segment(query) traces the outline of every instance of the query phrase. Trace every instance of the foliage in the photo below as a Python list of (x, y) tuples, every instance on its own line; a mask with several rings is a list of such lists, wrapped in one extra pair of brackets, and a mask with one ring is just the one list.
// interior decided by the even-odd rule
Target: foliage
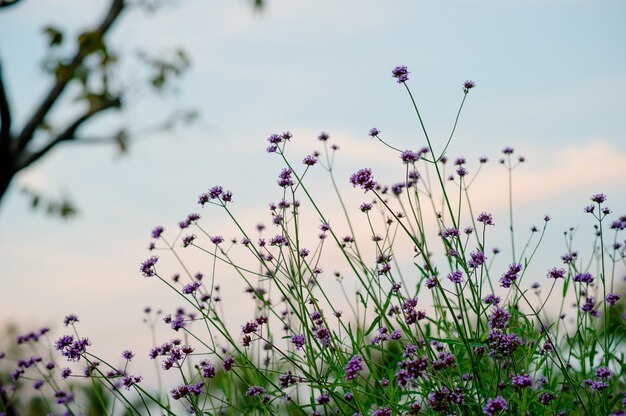
[[(196, 213), (189, 214), (170, 235), (160, 226), (152, 231), (151, 251), (171, 254), (174, 266), (154, 254), (139, 266), (143, 275), (169, 286), (184, 305), (165, 317), (146, 309), (146, 320), (152, 328), (161, 319), (177, 333), (174, 339), (155, 345), (149, 354), (164, 371), (180, 375), (180, 383), (155, 390), (129, 369), (134, 353), (124, 352), (125, 365), (121, 369), (94, 355), (89, 341), (79, 334), (76, 315), (67, 315), (64, 323), (74, 334), (59, 337), (53, 346), (65, 359), (84, 363), (86, 377), (102, 394), (101, 410), (114, 414), (113, 402), (132, 415), (155, 411), (179, 415), (183, 406), (192, 414), (389, 415), (492, 415), (549, 414), (622, 415), (626, 406), (625, 325), (615, 274), (626, 255), (619, 236), (626, 226), (626, 215), (611, 220), (605, 194), (595, 194), (585, 209), (595, 226), (588, 260), (575, 248), (573, 231), (566, 232), (567, 251), (560, 265), (546, 271), (546, 292), (537, 284), (523, 284), (530, 263), (546, 255), (540, 247), (551, 217), (545, 215), (542, 227), (533, 227), (524, 247), (516, 247), (512, 194), (509, 188), (509, 249), (488, 251), (487, 243), (500, 221), (487, 212), (474, 213), (470, 189), (487, 158), (481, 158), (474, 175), (462, 156), (453, 162), (445, 157), (466, 98), (475, 85), (471, 80), (463, 83), (463, 97), (451, 134), (440, 153), (435, 150), (407, 83), (409, 72), (403, 65), (391, 73), (406, 90), (422, 130), (420, 150), (398, 150), (374, 127), (369, 135), (399, 154), (400, 181), (389, 186), (378, 183), (370, 167), (355, 172), (348, 181), (371, 199), (360, 205), (358, 217), (351, 216), (333, 171), (338, 148), (324, 132), (318, 137), (324, 150), (305, 156), (300, 169), (288, 155), (291, 132), (270, 135), (267, 151), (285, 164), (277, 179), (281, 200), (269, 205), (274, 231), (267, 237), (262, 226), (250, 232), (237, 218), (233, 194), (218, 185), (199, 195), (198, 204), (218, 208), (231, 220), (238, 237), (229, 242), (205, 229)], [(70, 397), (56, 369), (46, 370), (37, 355), (17, 363), (12, 375), (14, 386), (27, 379), (41, 379), (68, 415), (82, 412), (81, 403)], [(236, 332), (228, 325), (219, 282), (225, 266), (241, 279), (255, 307), (253, 316)], [(319, 201), (305, 181), (313, 168), (327, 170), (345, 222), (331, 224)], [(512, 184), (514, 169), (526, 160), (507, 146), (500, 161)], [(209, 268), (196, 274), (184, 257), (190, 249), (208, 256)], [(47, 329), (18, 337), (18, 343), (37, 349)], [(335, 271), (336, 284), (326, 281), (322, 267), (325, 263), (345, 272)], [(511, 255), (509, 265), (500, 271), (492, 260), (499, 255)], [(6, 395), (5, 410), (18, 401), (20, 395)], [(356, 293), (349, 293), (347, 282), (359, 285)], [(337, 291), (345, 293), (345, 301), (337, 302)], [(314, 239), (308, 236), (317, 220)]]

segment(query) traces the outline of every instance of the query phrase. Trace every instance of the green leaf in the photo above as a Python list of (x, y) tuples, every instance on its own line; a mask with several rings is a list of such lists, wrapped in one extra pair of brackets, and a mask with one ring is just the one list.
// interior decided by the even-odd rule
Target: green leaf
[(58, 29), (54, 27), (50, 26), (48, 26), (43, 29), (44, 34), (48, 36), (48, 42), (50, 47), (56, 47), (61, 45), (64, 39), (63, 33)]

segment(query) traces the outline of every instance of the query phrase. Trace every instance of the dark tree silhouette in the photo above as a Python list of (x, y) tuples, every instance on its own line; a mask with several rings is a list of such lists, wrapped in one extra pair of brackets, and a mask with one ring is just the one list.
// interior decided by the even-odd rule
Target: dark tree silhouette
[[(0, 55), (0, 204), (16, 175), (49, 154), (51, 150), (64, 143), (112, 143), (124, 152), (132, 135), (127, 130), (121, 129), (103, 137), (85, 137), (80, 131), (100, 114), (113, 110), (120, 110), (124, 102), (123, 90), (112, 88), (108, 83), (110, 71), (119, 64), (118, 57), (111, 52), (107, 44), (107, 34), (127, 8), (136, 6), (157, 7), (162, 0), (112, 0), (105, 14), (93, 28), (80, 34), (77, 39), (73, 54), (63, 57), (50, 56), (45, 64), (53, 80), (52, 85), (22, 127), (12, 125), (11, 106), (3, 76), (2, 59)], [(148, 57), (147, 53), (141, 55), (142, 62), (149, 66), (154, 74), (150, 81), (153, 88), (162, 89), (167, 83), (169, 78), (180, 75), (190, 64), (184, 51), (179, 50), (172, 59), (166, 60)], [(48, 122), (47, 117), (59, 102), (69, 86), (74, 84), (81, 87), (77, 100), (82, 104), (83, 110), (81, 114), (60, 128), (53, 127)], [(58, 51), (65, 38), (61, 30), (54, 27), (48, 27), (43, 30), (48, 38), (50, 51)], [(48, 211), (65, 216), (72, 215), (75, 211), (71, 203), (64, 201), (60, 203), (48, 201)], [(0, 0), (0, 13), (11, 13), (11, 7), (24, 0)], [(29, 191), (33, 206), (42, 205), (41, 196), (35, 192)], [(261, 9), (264, 4), (263, 0), (250, 0), (255, 9)], [(179, 112), (174, 114), (179, 118), (189, 118), (193, 114)]]

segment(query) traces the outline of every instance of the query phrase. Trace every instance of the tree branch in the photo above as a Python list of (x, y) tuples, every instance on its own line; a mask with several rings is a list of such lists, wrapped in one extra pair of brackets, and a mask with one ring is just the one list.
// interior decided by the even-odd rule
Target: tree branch
[(0, 61), (0, 148), (8, 150), (4, 148), (8, 146), (10, 139), (11, 117), (10, 107), (4, 86), (2, 74), (2, 64)]
[(16, 172), (29, 166), (46, 154), (56, 146), (62, 142), (74, 140), (76, 139), (76, 133), (83, 123), (87, 121), (97, 114), (108, 109), (117, 108), (121, 108), (121, 101), (118, 97), (104, 102), (96, 108), (91, 109), (73, 122), (62, 132), (39, 149), (32, 152), (24, 152), (17, 163)]
[[(89, 55), (89, 51), (85, 50), (81, 45), (70, 63), (63, 72), (65, 74), (58, 77), (54, 85), (32, 116), (25, 125), (23, 129), (17, 138), (16, 143), (16, 150), (19, 152), (23, 151), (33, 137), (36, 130), (44, 120), (45, 117), (56, 101), (60, 97), (68, 83), (70, 82), (75, 72), (80, 66), (85, 58)], [(104, 36), (119, 16), (125, 5), (125, 0), (112, 0), (111, 5), (107, 14), (96, 30), (91, 32), (100, 37)]]
[(0, 0), (0, 8), (7, 7), (17, 4), (21, 0)]

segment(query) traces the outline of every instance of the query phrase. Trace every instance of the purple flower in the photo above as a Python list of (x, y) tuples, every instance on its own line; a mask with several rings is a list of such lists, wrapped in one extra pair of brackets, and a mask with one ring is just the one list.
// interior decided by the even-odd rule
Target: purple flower
[(510, 314), (502, 308), (497, 307), (493, 309), (493, 310), (489, 318), (489, 325), (491, 329), (499, 328), (501, 329), (507, 327), (510, 316)]
[(243, 325), (242, 328), (242, 333), (247, 334), (249, 334), (257, 331), (258, 329), (258, 325), (256, 322), (250, 321)]
[(363, 212), (367, 212), (371, 210), (373, 206), (369, 203), (362, 203), (359, 208)]
[(507, 154), (512, 154), (514, 151), (515, 150), (511, 147), (505, 147), (502, 151), (502, 153)]
[(556, 266), (548, 271), (547, 276), (549, 278), (557, 279), (558, 278), (564, 278), (565, 274), (566, 274), (566, 270), (562, 268), (557, 269)]
[(124, 350), (122, 353), (122, 357), (128, 361), (132, 360), (132, 359), (135, 355), (132, 351), (128, 350)]
[(585, 302), (581, 307), (580, 309), (584, 312), (591, 312), (593, 315), (595, 304), (595, 300), (592, 296), (588, 296), (585, 301)]
[(350, 359), (344, 367), (345, 376), (345, 380), (348, 381), (353, 379), (357, 377), (358, 374), (363, 368), (362, 362), (364, 358), (360, 355), (355, 355)]
[(502, 411), (506, 411), (508, 408), (507, 401), (501, 396), (497, 396), (496, 398), (488, 399), (482, 413), (488, 416), (492, 416), (496, 415)]
[(66, 367), (61, 370), (60, 375), (62, 379), (67, 379), (72, 373), (71, 369)]
[(614, 305), (621, 299), (621, 295), (618, 293), (611, 293), (607, 294), (605, 299), (607, 303), (608, 303), (612, 306)]
[(187, 284), (183, 287), (182, 292), (184, 294), (192, 294), (198, 290), (200, 288), (201, 284), (198, 282), (195, 282)]
[(595, 373), (596, 377), (601, 378), (607, 378), (611, 376), (612, 376), (613, 373), (611, 371), (608, 367), (599, 367), (595, 369)]
[(527, 374), (523, 372), (522, 373), (514, 375), (511, 377), (511, 381), (513, 386), (519, 389), (527, 388), (528, 387), (532, 387), (534, 383), (532, 378)]
[(597, 203), (600, 204), (606, 201), (607, 198), (605, 194), (600, 193), (600, 194), (591, 195), (593, 196), (590, 198), (592, 201)]
[(305, 342), (305, 336), (302, 334), (293, 334), (291, 338), (291, 342), (295, 345), (297, 350), (301, 349), (304, 346)]
[(256, 385), (253, 386), (249, 387), (245, 394), (248, 397), (252, 397), (260, 395), (265, 393), (267, 391), (263, 387)]
[(425, 286), (430, 289), (431, 289), (437, 285), (437, 278), (434, 276), (432, 276), (425, 280)]
[(442, 236), (446, 238), (453, 237), (458, 237), (460, 234), (458, 229), (451, 227), (453, 228), (448, 228), (443, 230), (441, 234)]
[(324, 326), (322, 325), (316, 326), (318, 327), (313, 328), (313, 334), (315, 338), (319, 340), (322, 345), (322, 346), (326, 347), (330, 345), (331, 339), (331, 334), (329, 330)]
[(200, 362), (200, 367), (202, 374), (203, 377), (211, 379), (215, 377), (216, 371), (215, 367), (209, 362), (204, 360)]
[(70, 314), (66, 316), (65, 315), (64, 321), (65, 322), (63, 322), (66, 327), (75, 322), (78, 322), (79, 320), (77, 315), (75, 314)]
[(403, 65), (395, 67), (392, 71), (392, 76), (397, 79), (398, 84), (399, 83), (404, 83), (409, 79), (408, 74), (411, 72), (409, 72), (407, 67)]
[(171, 390), (171, 395), (174, 400), (178, 400), (190, 394), (199, 395), (203, 393), (204, 380), (194, 384), (185, 385), (181, 385)]
[(323, 392), (321, 395), (316, 398), (316, 402), (318, 405), (322, 405), (330, 402), (330, 396), (328, 392)]
[(280, 187), (286, 188), (286, 187), (294, 185), (294, 183), (292, 179), (291, 178), (292, 170), (288, 168), (283, 168), (285, 169), (282, 169), (279, 175), (277, 182)]
[(468, 266), (471, 268), (476, 268), (482, 265), (486, 261), (486, 257), (484, 253), (484, 252), (477, 250), (479, 251), (471, 252), (470, 255), (471, 259), (468, 262)]
[(593, 390), (601, 391), (607, 388), (608, 388), (608, 382), (602, 381), (596, 381), (589, 379), (585, 379), (587, 380), (583, 380), (583, 384), (585, 384), (591, 388)]
[(329, 135), (329, 134), (325, 132), (321, 132), (318, 137), (318, 141), (319, 140), (324, 142), (328, 140), (330, 136)]
[(147, 277), (151, 277), (155, 275), (155, 272), (154, 267), (158, 260), (158, 256), (153, 256), (143, 262), (140, 266), (140, 270), (146, 278)]
[(468, 80), (464, 82), (463, 87), (465, 92), (467, 93), (467, 91), (468, 91), (476, 86), (475, 82), (471, 81), (472, 80)]
[(586, 272), (581, 272), (583, 273), (577, 273), (572, 279), (576, 282), (580, 282), (589, 284), (593, 282), (594, 278), (590, 273)]
[(372, 416), (391, 416), (392, 413), (391, 412), (390, 408), (386, 407), (381, 407), (372, 413)]
[(374, 137), (380, 134), (380, 130), (379, 130), (376, 128), (371, 128), (369, 132), (369, 136)]
[(182, 245), (183, 247), (187, 247), (192, 244), (196, 237), (195, 235), (191, 234), (192, 235), (187, 235), (182, 238)]
[(130, 389), (133, 385), (137, 384), (143, 380), (144, 379), (140, 376), (126, 375), (122, 378), (122, 384), (125, 388), (126, 390), (130, 390)]
[(448, 368), (454, 365), (455, 361), (455, 356), (451, 353), (447, 351), (442, 351), (432, 363), (433, 369), (438, 370)]
[(511, 263), (507, 272), (501, 276), (500, 281), (501, 287), (508, 288), (511, 286), (514, 281), (518, 278), (518, 274), (522, 271), (522, 265), (518, 263)]
[(152, 238), (156, 239), (160, 237), (164, 230), (165, 229), (161, 226), (158, 226), (154, 228), (151, 233), (152, 237)]
[(270, 239), (270, 245), (273, 246), (286, 246), (288, 245), (288, 241), (287, 240), (283, 235), (276, 235)]
[(500, 297), (493, 294), (489, 294), (491, 295), (487, 295), (483, 300), (483, 303), (488, 304), (494, 305), (498, 305), (501, 300), (501, 298)]
[(415, 162), (420, 159), (419, 158), (419, 154), (408, 149), (401, 153), (400, 157), (404, 163), (408, 163)]
[(467, 175), (468, 174), (468, 170), (465, 168), (461, 166), (462, 167), (458, 167), (456, 171), (459, 177), (461, 177), (461, 178)]
[(268, 137), (267, 141), (273, 145), (275, 145), (280, 143), (284, 140), (283, 139), (280, 135), (276, 134), (272, 134)]
[(55, 393), (56, 403), (59, 404), (68, 404), (72, 402), (74, 398), (73, 394), (69, 392), (65, 392), (64, 390), (60, 390)]
[(62, 352), (60, 353), (70, 361), (78, 361), (83, 353), (86, 352), (86, 347), (91, 345), (90, 341), (86, 338), (74, 339), (74, 337), (70, 335), (65, 335), (56, 340), (54, 348)]
[(286, 388), (290, 386), (291, 385), (296, 384), (298, 380), (289, 369), (288, 371), (279, 375), (279, 380), (281, 387)]
[(451, 406), (464, 404), (464, 399), (465, 395), (459, 387), (455, 387), (453, 391), (444, 386), (443, 386), (429, 394), (428, 399), (429, 404), (432, 409), (438, 412), (448, 410)]
[(303, 160), (303, 164), (307, 166), (311, 166), (315, 165), (318, 161), (315, 157), (311, 155), (307, 155)]
[(216, 235), (218, 236), (214, 236), (210, 237), (210, 239), (212, 243), (217, 245), (223, 242), (224, 240), (222, 236)]
[(366, 192), (375, 188), (376, 182), (374, 181), (371, 169), (367, 168), (364, 168), (351, 175), (350, 179), (350, 183), (352, 183), (354, 187), (358, 186)]
[(233, 367), (235, 363), (235, 359), (233, 356), (229, 355), (225, 356), (222, 363), (222, 369), (223, 367), (224, 371), (230, 371)]
[(32, 385), (33, 388), (37, 390), (38, 390), (44, 385), (44, 381), (42, 380), (35, 380)]
[(223, 195), (223, 189), (221, 186), (217, 185), (209, 189), (208, 195), (210, 199), (216, 199)]
[(501, 329), (492, 329), (487, 336), (487, 342), (490, 349), (489, 355), (497, 359), (503, 358), (508, 360), (512, 354), (516, 351), (519, 346), (523, 345), (523, 341), (515, 333), (505, 334)]
[(553, 400), (557, 397), (556, 396), (554, 393), (548, 392), (544, 392), (539, 394), (539, 400), (541, 404), (547, 405)]
[(494, 225), (493, 218), (491, 214), (487, 213), (483, 212), (485, 213), (481, 213), (477, 218), (477, 221), (482, 223), (485, 225)]
[(454, 283), (459, 284), (463, 282), (463, 278), (462, 280), (463, 275), (462, 271), (458, 270), (455, 271), (451, 273), (447, 276), (450, 281)]

